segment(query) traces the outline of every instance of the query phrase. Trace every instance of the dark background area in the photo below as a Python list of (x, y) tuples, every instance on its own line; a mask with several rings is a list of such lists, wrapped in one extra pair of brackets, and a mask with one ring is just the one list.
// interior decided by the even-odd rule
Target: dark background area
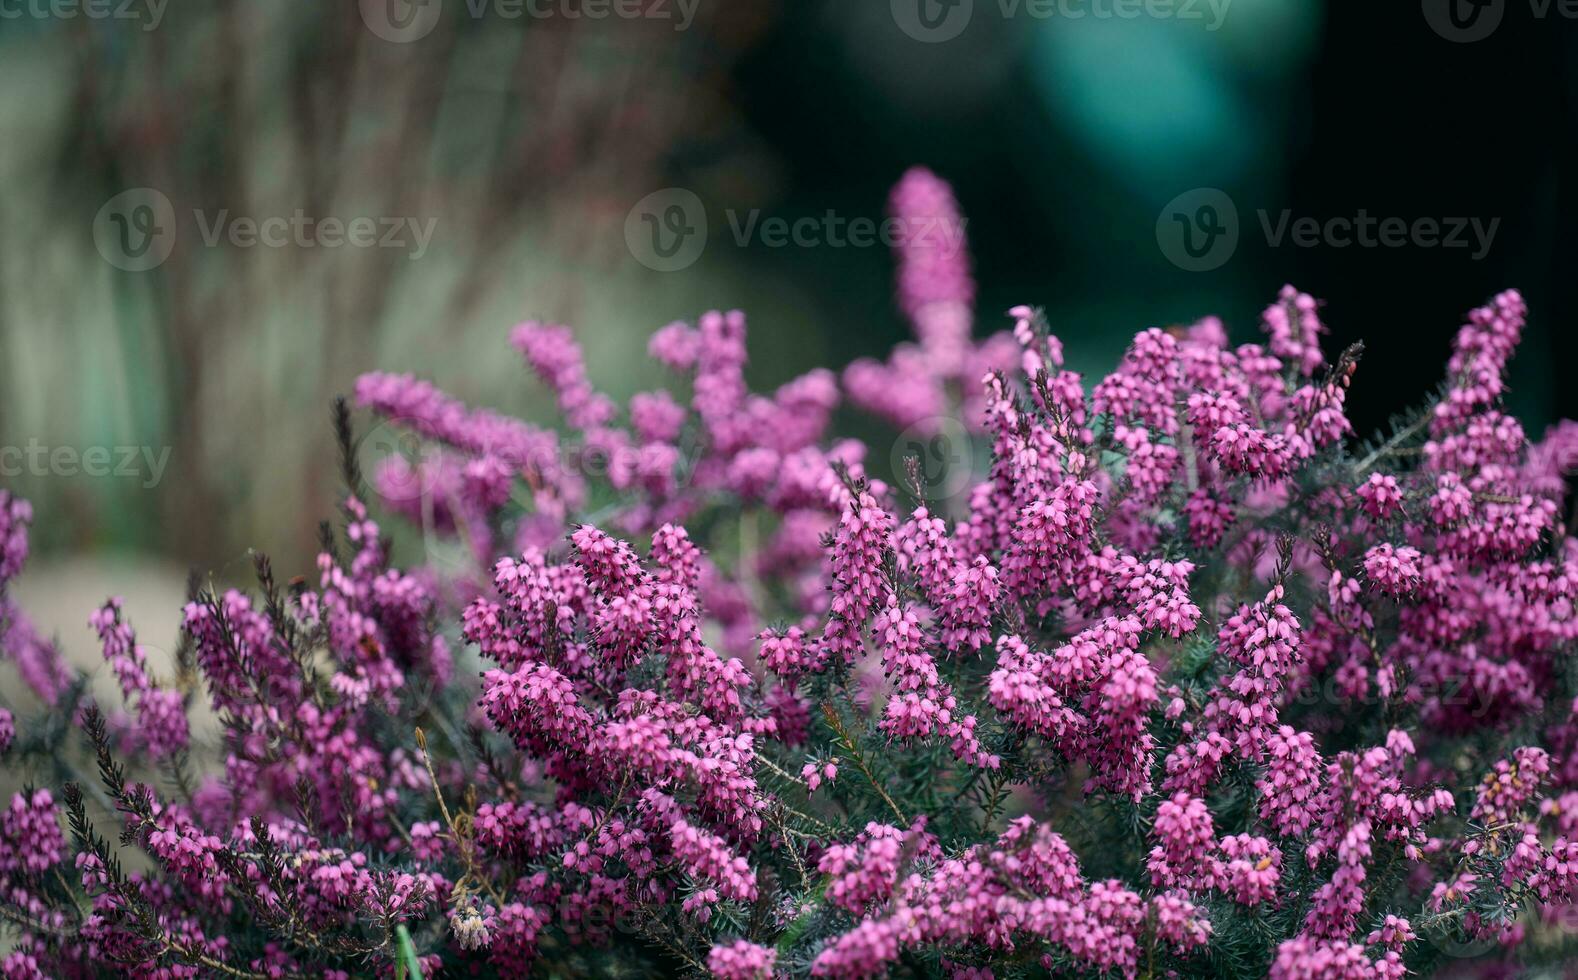
[[(1255, 340), (1258, 314), (1282, 283), (1290, 282), (1326, 301), (1330, 354), (1359, 339), (1368, 345), (1350, 404), (1361, 433), (1414, 405), (1440, 380), (1448, 345), (1466, 311), (1505, 287), (1520, 288), (1531, 306), (1531, 324), (1514, 369), (1512, 402), (1535, 433), (1553, 418), (1578, 416), (1578, 387), (1562, 380), (1575, 352), (1575, 204), (1572, 187), (1578, 83), (1574, 68), (1575, 24), (1554, 14), (1537, 20), (1526, 3), (1513, 2), (1495, 35), (1473, 44), (1453, 44), (1430, 30), (1416, 2), (1307, 4), (1310, 50), (1282, 84), (1257, 85), (1255, 65), (1234, 77), (1260, 121), (1246, 136), (1256, 165), (1213, 175), (1208, 160), (1188, 177), (1139, 195), (1059, 128), (1056, 113), (1032, 90), (1035, 59), (1010, 37), (994, 37), (980, 46), (1006, 59), (968, 113), (885, 112), (855, 63), (828, 47), (819, 16), (785, 17), (742, 63), (735, 77), (745, 116), (784, 162), (792, 198), (809, 214), (828, 200), (856, 210), (880, 195), (903, 167), (921, 160), (953, 180), (967, 216), (980, 287), (982, 320), (1021, 301), (1065, 311), (1066, 336), (1074, 343), (1124, 342), (1138, 328), (1219, 314), (1237, 341)], [(1479, 261), (1454, 248), (1268, 247), (1253, 210), (1320, 218), (1354, 216), (1362, 207), (1374, 216), (1500, 218), (1492, 249)], [(1235, 257), (1221, 269), (1197, 274), (1176, 269), (1156, 248), (1152, 225), (1162, 201), (1197, 184), (1221, 187), (1238, 201), (1244, 233)], [(838, 255), (815, 274), (873, 326), (834, 338), (839, 359), (878, 352), (904, 335), (873, 284), (884, 281), (886, 256), (864, 254), (857, 263)], [(980, 24), (979, 12), (959, 45), (974, 31), (1051, 30), (1060, 24)], [(1107, 313), (1115, 308), (1129, 313), (1121, 323)]]

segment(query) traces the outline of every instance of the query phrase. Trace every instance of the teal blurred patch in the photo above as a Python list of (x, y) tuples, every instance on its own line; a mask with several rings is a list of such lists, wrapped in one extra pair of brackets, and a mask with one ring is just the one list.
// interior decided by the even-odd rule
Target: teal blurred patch
[(1119, 0), (1059, 0), (1040, 8), (1044, 16), (1032, 16), (1032, 0), (1020, 0), (1015, 18), (1025, 20), (1036, 36), (1030, 58), (1033, 82), (1050, 113), (1103, 164), (1136, 191), (1208, 181), (1230, 183), (1257, 163), (1266, 121), (1257, 112), (1255, 102), (1293, 81), (1308, 62), (1324, 5), (1318, 0), (1182, 0), (1148, 3)]

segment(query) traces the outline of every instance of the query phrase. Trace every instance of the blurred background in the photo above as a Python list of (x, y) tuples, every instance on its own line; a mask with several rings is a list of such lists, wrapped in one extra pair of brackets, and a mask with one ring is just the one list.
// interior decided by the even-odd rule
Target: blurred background
[[(149, 591), (127, 602), (149, 641), (170, 623), (186, 568), (241, 579), (249, 545), (269, 548), (284, 576), (309, 569), (317, 521), (333, 512), (337, 480), (328, 406), (364, 370), (417, 371), (465, 400), (549, 422), (549, 401), (505, 341), (512, 324), (531, 317), (573, 324), (587, 350), (593, 382), (618, 398), (662, 382), (643, 345), (654, 327), (716, 307), (748, 311), (754, 384), (767, 388), (809, 368), (885, 354), (907, 331), (892, 299), (890, 254), (820, 230), (799, 245), (740, 230), (753, 219), (882, 219), (888, 190), (907, 166), (924, 163), (952, 182), (964, 211), (979, 289), (977, 334), (1007, 325), (1000, 312), (1019, 302), (1044, 306), (1079, 370), (1104, 370), (1138, 329), (1220, 314), (1238, 342), (1256, 338), (1258, 314), (1286, 281), (1327, 300), (1332, 351), (1362, 337), (1368, 345), (1350, 404), (1362, 432), (1415, 404), (1437, 380), (1462, 313), (1505, 286), (1524, 289), (1534, 316), (1514, 371), (1512, 400), (1533, 431), (1578, 409), (1574, 383), (1575, 228), (1576, 28), (1555, 3), (1451, 0), (677, 0), (235, 0), (2, 0), (0, 33), (0, 447), (12, 447), (5, 485), (35, 502), (34, 560), (15, 588), (46, 625), (83, 632), (86, 611), (110, 592)], [(699, 253), (671, 272), (637, 246), (640, 202), (673, 187), (695, 194), (709, 234)], [(1352, 245), (1329, 221), (1370, 218), (1441, 222), (1441, 238)], [(1207, 232), (1233, 224), (1202, 260), (1180, 255), (1168, 232)], [(373, 218), (380, 244), (348, 244), (324, 223)], [(304, 232), (262, 244), (258, 225), (299, 215)], [(851, 416), (844, 427), (877, 442), (881, 425)], [(1323, 230), (1300, 239), (1290, 225), (1306, 218)], [(1197, 206), (1224, 197), (1237, 216)]]

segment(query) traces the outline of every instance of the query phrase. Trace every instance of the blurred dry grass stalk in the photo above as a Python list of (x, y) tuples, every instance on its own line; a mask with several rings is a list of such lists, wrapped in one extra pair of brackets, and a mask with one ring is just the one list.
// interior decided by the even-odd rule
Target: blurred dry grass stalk
[[(472, 18), (455, 2), (433, 33), (415, 43), (390, 44), (365, 29), (355, 4), (220, 3), (171, 5), (157, 29), (83, 20), (5, 25), (0, 45), (0, 299), (0, 444), (172, 446), (168, 469), (154, 491), (133, 480), (38, 477), (7, 481), (39, 504), (38, 542), (45, 551), (105, 546), (151, 548), (218, 569), (264, 541), (288, 569), (310, 555), (314, 522), (333, 504), (334, 468), (326, 420), (329, 401), (365, 369), (411, 370), (438, 379), (459, 396), (515, 411), (549, 411), (504, 340), (510, 324), (530, 316), (580, 324), (591, 364), (628, 365), (635, 374), (594, 379), (620, 396), (654, 382), (644, 358), (618, 355), (658, 324), (656, 311), (699, 311), (707, 301), (693, 276), (655, 276), (626, 254), (622, 225), (632, 203), (673, 176), (670, 164), (684, 158), (691, 179), (738, 181), (759, 166), (719, 98), (720, 74), (758, 31), (762, 13), (705, 3), (686, 32), (661, 22)], [(430, 247), (418, 262), (407, 249), (206, 246), (193, 214), (287, 218), (298, 211), (316, 217), (388, 216), (437, 221)], [(123, 189), (148, 186), (167, 194), (179, 219), (172, 256), (151, 272), (121, 273), (98, 257), (89, 230), (98, 207)]]

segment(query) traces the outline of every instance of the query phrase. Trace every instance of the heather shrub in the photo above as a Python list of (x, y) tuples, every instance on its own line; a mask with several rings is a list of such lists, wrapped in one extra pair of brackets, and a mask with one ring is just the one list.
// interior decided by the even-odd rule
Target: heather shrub
[[(260, 555), (255, 588), (224, 591), (194, 577), (172, 678), (151, 675), (128, 608), (111, 598), (89, 615), (125, 699), (98, 706), (9, 598), (0, 603), (5, 650), (37, 698), (0, 716), (7, 769), (38, 777), (0, 816), (0, 917), (16, 939), (4, 977), (716, 976), (721, 978), (1034, 975), (1360, 977), (1534, 969), (1570, 958), (1578, 858), (1578, 740), (1572, 649), (1578, 564), (1566, 507), (1578, 427), (1564, 422), (1533, 444), (1502, 408), (1503, 378), (1527, 312), (1514, 291), (1469, 314), (1448, 356), (1442, 389), (1389, 431), (1359, 442), (1343, 411), (1363, 351), (1326, 352), (1319, 303), (1289, 286), (1262, 315), (1263, 341), (1233, 346), (1219, 320), (1139, 333), (1111, 375), (1087, 385), (1034, 308), (1010, 310), (1009, 329), (977, 341), (968, 259), (935, 230), (959, 225), (948, 186), (917, 170), (895, 189), (899, 305), (917, 336), (886, 359), (809, 373), (766, 395), (747, 390), (745, 316), (718, 312), (656, 331), (648, 352), (675, 372), (676, 386), (616, 404), (592, 386), (570, 329), (527, 322), (509, 340), (563, 409), (559, 429), (468, 407), (416, 377), (367, 374), (334, 416), (347, 490), (312, 574), (282, 583)], [(895, 476), (861, 444), (828, 434), (840, 401), (887, 419), (921, 452)], [(957, 495), (935, 485), (931, 441), (958, 430), (982, 447), (977, 476)], [(27, 550), (28, 503), (0, 493), (0, 584), (20, 573)], [(432, 546), (412, 568), (396, 565), (385, 522), (414, 522)], [(358, 431), (405, 434), (416, 451), (369, 460)], [(205, 700), (224, 722), (217, 745), (195, 736), (188, 709)]]

